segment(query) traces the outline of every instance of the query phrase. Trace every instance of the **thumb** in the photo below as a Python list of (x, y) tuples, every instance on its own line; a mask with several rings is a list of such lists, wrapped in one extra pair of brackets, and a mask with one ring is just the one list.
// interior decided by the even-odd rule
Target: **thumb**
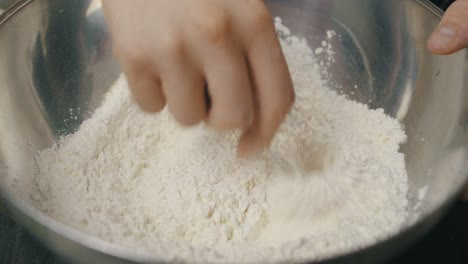
[(456, 0), (448, 9), (437, 27), (428, 41), (428, 47), (431, 52), (437, 54), (450, 54), (460, 50), (468, 46), (468, 0)]

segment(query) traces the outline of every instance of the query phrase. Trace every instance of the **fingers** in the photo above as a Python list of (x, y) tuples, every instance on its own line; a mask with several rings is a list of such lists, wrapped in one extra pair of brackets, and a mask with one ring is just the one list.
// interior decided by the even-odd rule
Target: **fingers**
[(150, 112), (158, 112), (162, 110), (166, 104), (164, 96), (161, 88), (161, 84), (159, 80), (155, 75), (151, 73), (146, 71), (144, 72), (138, 71), (133, 67), (126, 67), (128, 68), (123, 70), (125, 71), (128, 83), (131, 89), (132, 95), (135, 101), (140, 107), (143, 111)]
[(132, 39), (129, 37), (120, 37), (114, 44), (113, 51), (122, 69), (125, 74), (134, 100), (143, 111), (148, 112), (159, 112), (164, 108), (166, 103), (162, 88), (161, 80), (154, 66), (154, 64), (148, 56), (152, 51), (144, 46), (137, 48), (130, 44)]
[(451, 5), (446, 12), (438, 26), (433, 33), (428, 42), (428, 47), (430, 51), (436, 54), (451, 54), (468, 46), (468, 0), (458, 0)]
[(266, 10), (261, 10), (261, 13), (257, 15), (255, 22), (258, 27), (254, 35), (249, 36), (245, 36), (248, 60), (252, 81), (255, 92), (255, 98), (256, 114), (254, 124), (243, 134), (239, 143), (239, 155), (245, 155), (250, 154), (258, 151), (267, 146), (273, 137), (276, 131), (288, 112), (294, 101), (294, 92), (292, 82), (286, 62), (275, 31), (273, 23)]
[(211, 99), (211, 107), (208, 119), (208, 124), (220, 130), (237, 129), (245, 130), (253, 124), (254, 116), (254, 109), (253, 96), (248, 72), (245, 57), (240, 48), (234, 48), (232, 43), (226, 42), (224, 47), (220, 47), (212, 50), (212, 56), (208, 56), (205, 62), (206, 74), (208, 85), (208, 89)]
[(167, 103), (170, 111), (176, 120), (183, 125), (192, 126), (197, 124), (205, 120), (207, 113), (207, 105), (204, 90), (205, 81), (202, 74), (192, 64), (187, 61), (174, 60), (174, 58), (170, 60), (164, 60), (164, 66), (160, 72), (163, 77), (163, 89), (166, 96)]
[[(180, 9), (180, 3), (176, 4), (169, 1), (138, 1), (129, 5), (124, 1), (105, 1), (107, 17), (112, 31), (118, 59), (127, 77), (135, 100), (144, 111), (155, 112), (160, 111), (167, 102), (170, 111), (179, 122), (185, 125), (193, 125), (205, 120), (211, 126), (220, 130), (239, 129), (245, 131), (239, 145), (240, 153), (252, 153), (268, 145), (278, 127), (283, 120), (294, 99), (294, 94), (287, 66), (279, 44), (272, 20), (263, 1), (183, 1), (186, 8)], [(166, 10), (155, 17), (150, 14), (154, 10)], [(205, 84), (208, 90), (207, 96)]]
[(191, 51), (194, 61), (198, 61), (205, 75), (211, 105), (208, 114), (207, 123), (212, 127), (219, 130), (238, 129), (245, 130), (252, 124), (254, 117), (254, 110), (252, 90), (244, 52), (239, 42), (233, 34), (229, 17), (222, 15), (212, 14), (210, 20), (204, 20), (193, 26), (197, 29), (191, 32), (190, 37), (192, 40)]

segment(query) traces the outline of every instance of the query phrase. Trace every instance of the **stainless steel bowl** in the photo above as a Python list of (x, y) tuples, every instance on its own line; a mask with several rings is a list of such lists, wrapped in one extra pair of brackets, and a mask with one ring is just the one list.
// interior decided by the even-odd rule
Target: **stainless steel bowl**
[[(465, 51), (446, 57), (430, 55), (426, 49), (426, 40), (443, 13), (425, 0), (268, 0), (268, 4), (273, 14), (281, 16), (294, 33), (307, 38), (312, 45), (316, 45), (329, 29), (335, 30), (341, 37), (334, 42), (338, 60), (331, 70), (336, 88), (358, 101), (367, 103), (373, 108), (381, 108), (404, 123), (409, 139), (402, 149), (405, 154), (411, 186), (409, 210), (413, 212), (406, 228), (400, 233), (371, 247), (328, 260), (332, 262), (373, 263), (393, 255), (416, 240), (441, 218), (467, 180), (467, 139), (466, 125), (468, 114), (465, 86)], [(72, 260), (89, 263), (158, 262), (158, 258), (137, 255), (130, 250), (113, 245), (87, 235), (49, 218), (29, 205), (27, 189), (34, 185), (32, 176), (36, 173), (33, 152), (49, 147), (60, 136), (72, 132), (93, 112), (120, 71), (111, 55), (109, 37), (101, 10), (99, 1), (71, 0), (25, 0), (18, 2), (0, 16), (0, 184), (1, 192), (15, 218), (57, 253)], [(418, 189), (428, 185), (427, 195), (419, 202)], [(14, 185), (22, 185), (26, 192), (20, 193), (15, 191)], [(70, 118), (69, 108), (77, 110), (73, 114), (77, 118)]]

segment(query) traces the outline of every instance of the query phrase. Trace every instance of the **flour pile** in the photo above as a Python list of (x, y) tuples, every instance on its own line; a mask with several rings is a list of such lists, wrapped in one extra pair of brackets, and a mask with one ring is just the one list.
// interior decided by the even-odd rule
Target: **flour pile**
[[(369, 110), (365, 105), (354, 102), (329, 89), (322, 80), (320, 64), (305, 40), (290, 35), (286, 28), (277, 22), (277, 28), (285, 35), (281, 42), (293, 78), (297, 99), (290, 114), (275, 138), (270, 151), (249, 160), (236, 159), (236, 145), (238, 133), (221, 133), (210, 130), (203, 125), (189, 129), (180, 127), (166, 110), (159, 115), (145, 115), (133, 104), (124, 77), (120, 78), (107, 95), (102, 106), (86, 121), (75, 134), (64, 137), (51, 148), (38, 153), (37, 160), (40, 172), (35, 179), (36, 191), (32, 196), (37, 207), (51, 217), (85, 232), (111, 242), (145, 253), (153, 254), (164, 259), (203, 262), (283, 261), (318, 260), (364, 247), (397, 232), (405, 222), (408, 186), (403, 155), (399, 152), (399, 145), (407, 139), (398, 121), (386, 116), (382, 110)], [(279, 169), (271, 153), (297, 165), (304, 175)]]

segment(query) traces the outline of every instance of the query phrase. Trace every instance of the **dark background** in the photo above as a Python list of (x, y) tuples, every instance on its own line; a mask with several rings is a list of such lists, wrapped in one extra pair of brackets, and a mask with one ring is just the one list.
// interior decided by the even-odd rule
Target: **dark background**
[[(405, 264), (424, 263), (435, 263), (468, 264), (468, 202), (463, 202), (459, 201), (452, 209), (446, 218), (439, 224), (422, 240), (417, 244), (389, 263), (401, 263)], [(0, 202), (0, 264), (6, 263), (17, 264), (64, 264), (68, 262), (61, 259), (51, 252), (14, 222), (2, 208)], [(449, 6), (452, 0), (433, 0), (433, 2), (445, 10)]]
[(432, 2), (444, 10), (453, 2), (455, 1), (453, 0), (431, 0), (431, 2)]

